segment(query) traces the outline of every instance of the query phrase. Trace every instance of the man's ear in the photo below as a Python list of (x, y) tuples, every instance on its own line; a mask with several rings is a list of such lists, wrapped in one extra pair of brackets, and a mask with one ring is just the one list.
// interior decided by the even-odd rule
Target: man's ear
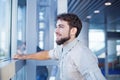
[(69, 34), (73, 35), (71, 36), (76, 35), (77, 31), (77, 28), (71, 28), (71, 32), (70, 30), (71, 33)]

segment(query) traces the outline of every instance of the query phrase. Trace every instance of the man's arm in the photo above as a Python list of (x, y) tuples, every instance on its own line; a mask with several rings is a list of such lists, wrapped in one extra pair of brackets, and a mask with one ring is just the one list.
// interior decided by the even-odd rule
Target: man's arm
[(30, 54), (17, 54), (12, 58), (16, 59), (27, 60), (27, 59), (40, 60), (45, 60), (50, 59), (49, 52), (50, 51), (41, 51), (36, 53)]

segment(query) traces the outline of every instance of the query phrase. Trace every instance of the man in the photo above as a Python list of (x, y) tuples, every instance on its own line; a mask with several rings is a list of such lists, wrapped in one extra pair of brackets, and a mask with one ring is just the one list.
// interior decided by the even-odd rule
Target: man
[(82, 26), (82, 24), (80, 20), (77, 15), (68, 13), (64, 13), (57, 16), (56, 33), (56, 42), (59, 46), (56, 48), (52, 50), (48, 51), (44, 51), (33, 54), (22, 55), (16, 54), (14, 58), (19, 59), (29, 59), (42, 60), (51, 59), (55, 59), (59, 60), (60, 76), (61, 80), (105, 80), (105, 79), (100, 70), (98, 66), (98, 61), (95, 55), (85, 46), (78, 40), (76, 39), (78, 36), (81, 30)]

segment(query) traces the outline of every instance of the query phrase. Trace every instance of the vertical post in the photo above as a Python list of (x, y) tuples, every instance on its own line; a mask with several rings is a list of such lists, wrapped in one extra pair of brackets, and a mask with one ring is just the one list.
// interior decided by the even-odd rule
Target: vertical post
[[(57, 4), (57, 12), (58, 14), (63, 13), (67, 13), (68, 11), (66, 10), (68, 10), (67, 6), (68, 0), (56, 0), (58, 1)], [(61, 4), (62, 4), (62, 5), (61, 6)]]
[[(54, 40), (53, 35), (55, 38), (54, 33), (55, 28), (56, 24), (56, 21), (55, 20), (57, 15), (56, 11), (57, 5), (57, 0), (50, 0), (49, 5), (50, 5), (49, 12), (50, 12), (49, 15), (49, 27), (50, 25), (49, 30), (49, 36), (48, 36), (50, 40), (49, 41), (49, 49), (53, 49), (51, 48), (55, 47), (54, 44)], [(47, 46), (48, 46), (48, 45), (47, 44)]]
[(11, 27), (12, 25), (12, 29), (11, 42), (11, 56), (15, 54), (13, 53), (16, 53), (17, 45), (17, 4), (18, 0), (12, 0), (12, 15), (11, 13), (12, 17), (12, 21), (11, 19), (12, 22)]
[[(37, 32), (36, 28), (37, 24), (36, 26), (37, 21), (36, 18), (36, 14), (37, 10), (36, 12), (37, 8), (37, 0), (27, 0), (27, 5), (26, 9), (27, 7), (26, 12), (26, 43), (27, 53), (31, 54), (29, 53), (35, 53), (36, 52), (37, 40)], [(36, 80), (36, 62), (33, 60), (27, 60), (26, 63), (26, 68), (25, 66), (26, 70), (26, 74), (27, 80)]]
[(107, 79), (108, 73), (108, 54), (107, 47), (108, 49), (107, 38), (107, 9), (105, 9), (105, 13), (104, 18), (105, 24), (104, 22), (105, 26), (105, 31), (104, 29), (105, 35), (105, 57), (106, 55), (105, 60), (105, 75)]

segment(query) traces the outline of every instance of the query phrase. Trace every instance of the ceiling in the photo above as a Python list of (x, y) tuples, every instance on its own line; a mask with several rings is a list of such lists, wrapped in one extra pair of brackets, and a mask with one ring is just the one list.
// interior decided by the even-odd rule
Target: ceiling
[[(108, 26), (107, 28), (111, 29), (115, 28), (119, 30), (120, 33), (120, 0), (68, 0), (68, 12), (77, 14), (82, 20), (83, 21), (90, 22), (88, 23), (95, 24), (107, 24), (112, 25), (110, 24), (114, 25), (114, 27)], [(21, 7), (25, 5), (26, 4), (26, 0), (18, 0), (19, 4), (18, 2), (18, 5), (22, 5)], [(112, 5), (108, 6), (105, 6), (105, 2), (111, 2)], [(94, 13), (95, 10), (99, 10), (101, 12), (99, 13)], [(40, 0), (40, 4), (41, 2), (42, 1), (46, 2), (48, 0)], [(89, 19), (85, 17), (90, 16), (92, 17)], [(116, 25), (118, 26), (115, 26)]]
[[(88, 21), (92, 23), (101, 24), (103, 24), (107, 22), (108, 23), (115, 23), (120, 24), (120, 0), (68, 0), (68, 12), (77, 14), (83, 21), (87, 21), (88, 23)], [(103, 5), (106, 3), (104, 2), (110, 2), (113, 4), (109, 6), (107, 6)], [(99, 10), (101, 12), (96, 14), (94, 12), (95, 10)], [(86, 18), (87, 16), (91, 16), (91, 17), (90, 19)]]

